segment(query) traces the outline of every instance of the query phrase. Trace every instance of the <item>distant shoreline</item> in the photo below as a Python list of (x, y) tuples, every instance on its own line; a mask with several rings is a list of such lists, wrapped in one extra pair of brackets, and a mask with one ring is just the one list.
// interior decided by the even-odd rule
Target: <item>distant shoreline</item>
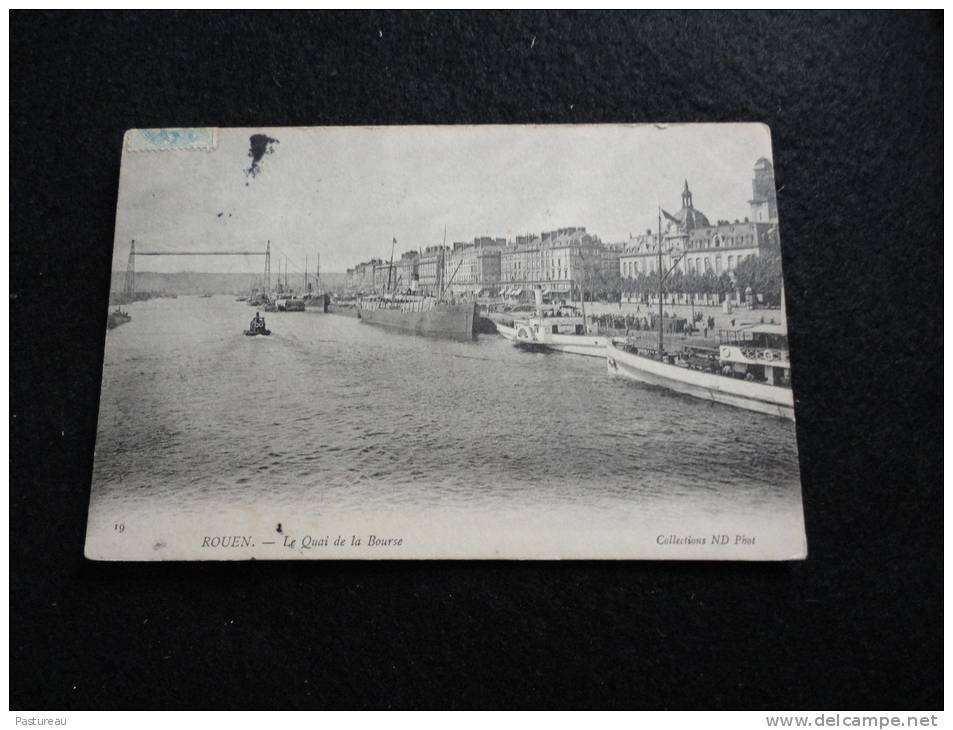
[[(136, 290), (173, 293), (179, 295), (215, 293), (232, 294), (239, 292), (246, 294), (252, 287), (260, 286), (262, 276), (261, 272), (225, 273), (190, 271), (169, 272), (136, 271)], [(320, 275), (321, 288), (326, 290), (343, 289), (346, 282), (346, 273), (328, 272)], [(126, 274), (125, 270), (113, 270), (111, 274), (110, 292), (123, 291)], [(304, 290), (304, 276), (300, 273), (288, 273), (288, 285), (293, 289)], [(271, 278), (272, 285), (277, 283), (279, 276), (277, 271), (272, 271)], [(314, 274), (310, 273), (309, 281), (314, 282)]]

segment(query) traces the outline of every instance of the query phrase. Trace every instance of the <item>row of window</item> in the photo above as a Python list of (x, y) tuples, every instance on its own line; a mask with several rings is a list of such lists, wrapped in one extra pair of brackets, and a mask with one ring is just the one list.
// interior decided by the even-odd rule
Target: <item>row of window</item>
[(723, 236), (720, 234), (715, 234), (709, 242), (707, 239), (690, 239), (687, 243), (687, 248), (706, 248), (737, 247), (754, 244), (754, 234), (731, 236)]
[[(687, 249), (722, 248), (735, 248), (745, 246), (751, 246), (755, 245), (755, 238), (753, 234), (732, 236), (724, 236), (717, 234), (710, 239), (688, 239), (685, 245)], [(634, 248), (641, 252), (649, 252), (657, 250), (657, 243), (653, 242), (645, 242)]]
[[(711, 271), (717, 275), (723, 272), (721, 253), (713, 257), (703, 256), (689, 257), (685, 259), (685, 269), (690, 274), (700, 274)], [(622, 261), (621, 272), (623, 277), (632, 278), (640, 274), (649, 274), (656, 270), (655, 260), (651, 258), (646, 259)], [(749, 254), (745, 256), (727, 255), (725, 271), (731, 271), (735, 269), (737, 264), (755, 254)]]
[[(532, 262), (528, 265), (523, 265), (524, 262), (519, 260), (513, 261), (503, 261), (503, 268), (526, 269), (535, 269), (546, 268), (548, 263), (549, 268), (553, 268), (553, 261), (548, 259), (543, 262)], [(561, 268), (562, 264), (561, 257), (555, 260), (557, 268)]]

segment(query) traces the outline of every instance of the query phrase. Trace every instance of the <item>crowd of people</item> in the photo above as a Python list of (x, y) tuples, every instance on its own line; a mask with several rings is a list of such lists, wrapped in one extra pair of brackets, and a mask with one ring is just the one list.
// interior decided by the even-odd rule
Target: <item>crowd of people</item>
[[(651, 312), (644, 316), (638, 313), (632, 314), (616, 314), (612, 313), (591, 315), (587, 318), (590, 322), (598, 325), (602, 331), (626, 332), (631, 331), (658, 331), (657, 313)], [(665, 310), (662, 316), (662, 327), (664, 332), (671, 334), (693, 335), (697, 333), (707, 338), (716, 332), (716, 319), (712, 316), (705, 317), (702, 312), (695, 312), (692, 322), (686, 317), (679, 317)], [(730, 325), (734, 328), (735, 322), (733, 318)]]

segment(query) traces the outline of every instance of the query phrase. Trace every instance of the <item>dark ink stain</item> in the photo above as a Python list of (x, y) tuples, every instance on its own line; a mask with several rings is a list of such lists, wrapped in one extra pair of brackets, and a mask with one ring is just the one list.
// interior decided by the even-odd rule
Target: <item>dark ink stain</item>
[(217, 215), (218, 218), (222, 218), (224, 214), (223, 212), (219, 212)]
[(282, 533), (282, 527), (281, 523), (278, 523), (277, 525), (276, 532), (278, 533)]
[(256, 134), (250, 136), (250, 147), (248, 156), (252, 159), (250, 166), (245, 171), (246, 176), (254, 178), (261, 172), (261, 166), (262, 160), (265, 155), (274, 153), (274, 146), (280, 141), (263, 134)]

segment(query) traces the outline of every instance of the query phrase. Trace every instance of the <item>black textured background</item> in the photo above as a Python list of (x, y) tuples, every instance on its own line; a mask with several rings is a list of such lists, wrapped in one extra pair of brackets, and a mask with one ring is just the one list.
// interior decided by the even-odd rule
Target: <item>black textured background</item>
[[(587, 706), (663, 708), (898, 708), (942, 706), (941, 688), (942, 14), (314, 14), (16, 14), (11, 15), (11, 705), (15, 708)], [(798, 433), (810, 548), (809, 560), (794, 564), (601, 563), (408, 563), (94, 564), (81, 557), (97, 414), (122, 132), (128, 127), (655, 121), (763, 121), (772, 127), (798, 407)]]

